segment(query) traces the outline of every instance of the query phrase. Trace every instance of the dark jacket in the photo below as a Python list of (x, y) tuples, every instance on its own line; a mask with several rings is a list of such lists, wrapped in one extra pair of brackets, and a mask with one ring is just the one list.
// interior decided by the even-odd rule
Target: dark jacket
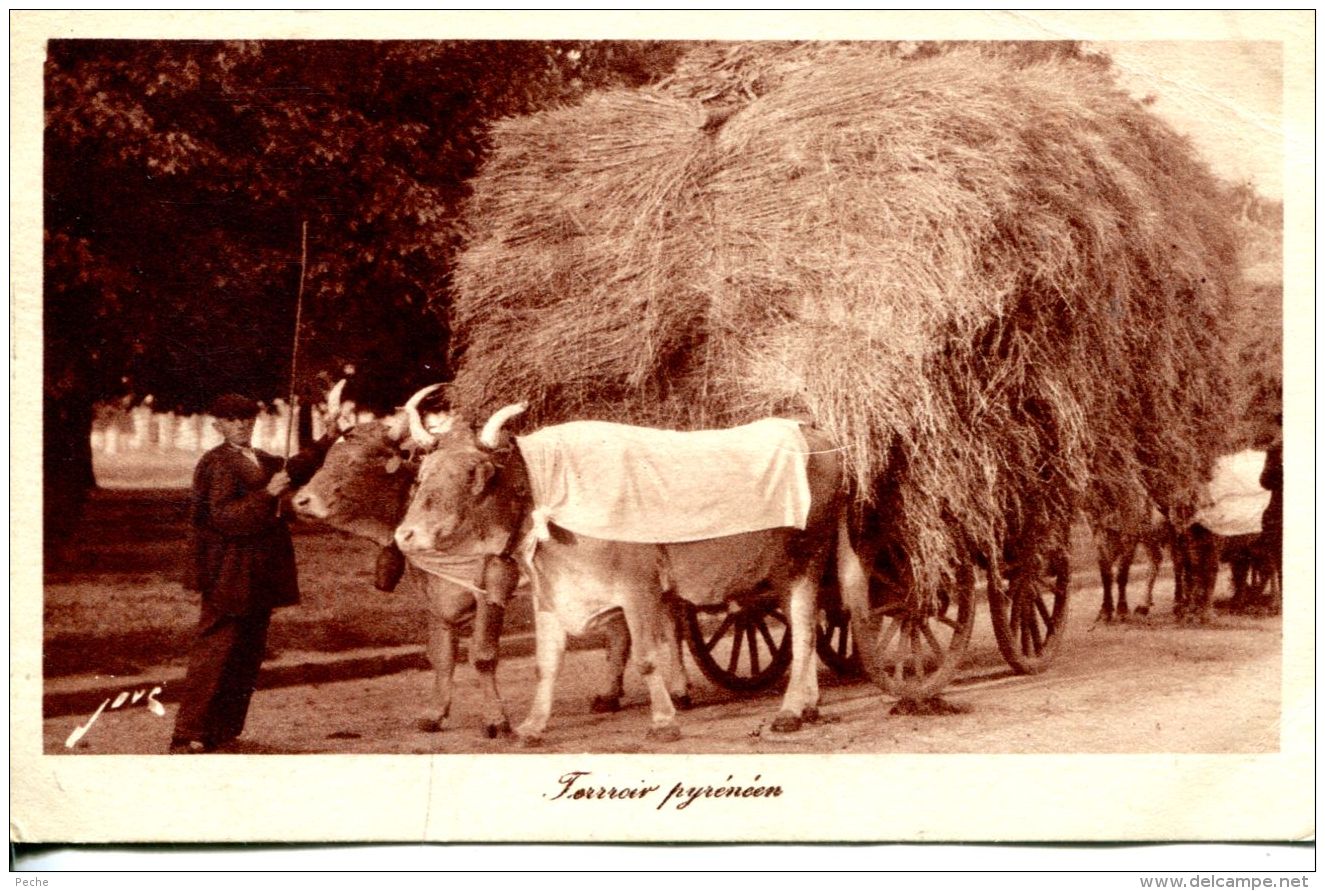
[(1271, 498), (1262, 518), (1262, 531), (1276, 542), (1281, 539), (1283, 520), (1283, 441), (1278, 441), (1268, 449), (1266, 462), (1260, 478), (1260, 485), (1271, 493)]
[(205, 606), (217, 614), (244, 615), (298, 603), (299, 597), (293, 548), (286, 520), (276, 512), (279, 500), (266, 492), (266, 485), (283, 464), (280, 458), (257, 450), (258, 466), (231, 444), (224, 443), (203, 455), (196, 468), (193, 482), (192, 529), (194, 540), (190, 565), (186, 569), (185, 586), (202, 592)]

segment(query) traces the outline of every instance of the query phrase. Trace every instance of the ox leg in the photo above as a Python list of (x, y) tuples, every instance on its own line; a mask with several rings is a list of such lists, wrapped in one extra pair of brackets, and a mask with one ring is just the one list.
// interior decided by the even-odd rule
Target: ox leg
[(625, 617), (630, 632), (637, 667), (649, 691), (651, 707), (651, 725), (648, 735), (651, 740), (672, 741), (680, 739), (681, 733), (675, 718), (675, 708), (664, 680), (665, 662), (671, 658), (664, 653), (666, 633), (660, 625), (668, 621), (666, 609), (660, 602), (643, 609), (632, 594), (625, 608)]
[(1195, 579), (1185, 592), (1186, 598), (1185, 610), (1188, 620), (1204, 624), (1210, 621), (1211, 598), (1218, 576), (1221, 560), (1220, 543), (1212, 533), (1200, 526), (1193, 526), (1192, 530), (1193, 548), (1195, 552)]
[(1113, 583), (1113, 575), (1111, 561), (1111, 556), (1104, 554), (1102, 550), (1097, 561), (1102, 587), (1102, 604), (1098, 618), (1110, 623), (1114, 616)]
[(663, 644), (659, 653), (665, 656), (665, 682), (672, 702), (677, 709), (688, 710), (693, 704), (689, 693), (688, 678), (685, 671), (679, 624), (681, 620), (681, 606), (679, 601), (670, 597), (664, 605), (665, 613), (662, 623)]
[(504, 619), (504, 607), (480, 597), (477, 607), (471, 646), (473, 651), (472, 660), (479, 677), (480, 689), (483, 695), (484, 733), (488, 739), (508, 736), (512, 733), (509, 719), (497, 685), (496, 670), (498, 661), (501, 631)]
[(792, 657), (789, 683), (779, 712), (770, 728), (776, 732), (793, 732), (800, 729), (804, 720), (818, 720), (818, 689), (814, 647), (817, 600), (817, 575), (807, 575), (792, 582), (788, 608), (792, 644)]
[(631, 638), (623, 613), (614, 613), (608, 621), (603, 630), (607, 643), (605, 654), (608, 677), (606, 692), (594, 696), (591, 702), (591, 711), (597, 713), (607, 713), (619, 711), (624, 692), (623, 683), (623, 676), (631, 648)]
[[(606, 658), (609, 677), (607, 692), (593, 697), (590, 710), (599, 714), (619, 711), (624, 693), (623, 678), (626, 665), (631, 653), (631, 636), (623, 612), (614, 615), (604, 629), (607, 640)], [(667, 619), (662, 625), (663, 642), (658, 660), (670, 696), (676, 708), (687, 709), (691, 707), (687, 678), (683, 665), (680, 640), (676, 630), (676, 604), (670, 600), (667, 606)]]
[[(1240, 545), (1230, 552), (1226, 550), (1221, 556), (1221, 561), (1227, 563), (1229, 572), (1229, 588), (1231, 592), (1226, 605), (1238, 610), (1246, 610), (1251, 587), (1251, 567)], [(1212, 606), (1214, 602), (1214, 594), (1219, 586), (1215, 584), (1212, 588)]]
[(1153, 607), (1154, 589), (1161, 569), (1163, 558), (1163, 550), (1147, 543), (1146, 547), (1150, 566), (1144, 605), (1138, 607), (1136, 613), (1142, 616), (1148, 616)]
[(550, 717), (556, 680), (562, 665), (566, 648), (567, 636), (554, 612), (535, 610), (537, 684), (534, 697), (528, 717), (515, 730), (526, 745), (536, 745), (540, 743)]
[(1126, 590), (1130, 575), (1130, 571), (1136, 555), (1137, 545), (1131, 544), (1122, 550), (1118, 566), (1116, 583), (1117, 593), (1117, 614), (1120, 620), (1125, 620), (1129, 614), (1129, 608), (1126, 594)]
[(454, 669), (457, 661), (459, 638), (449, 623), (440, 615), (430, 611), (429, 618), (427, 655), (433, 670), (433, 708), (418, 721), (418, 728), (425, 732), (440, 732), (450, 712), (453, 692)]
[(1191, 557), (1191, 530), (1184, 530), (1175, 534), (1171, 547), (1174, 575), (1174, 606), (1173, 610), (1175, 617), (1180, 620), (1185, 617), (1187, 596), (1193, 580), (1193, 563)]

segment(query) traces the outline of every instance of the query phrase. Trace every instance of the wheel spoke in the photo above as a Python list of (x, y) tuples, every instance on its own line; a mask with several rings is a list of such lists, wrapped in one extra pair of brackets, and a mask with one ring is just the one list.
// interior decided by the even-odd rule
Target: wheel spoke
[(1043, 620), (1046, 627), (1052, 629), (1054, 626), (1053, 618), (1049, 609), (1042, 598), (1037, 596), (1035, 599), (1035, 605)]
[(960, 624), (956, 618), (950, 618), (945, 615), (936, 616), (936, 620), (945, 625), (951, 628), (955, 631), (959, 630)]
[(945, 654), (943, 647), (927, 624), (920, 626), (925, 638), (935, 653), (939, 658), (940, 663), (944, 660)]
[(750, 658), (750, 668), (752, 677), (760, 672), (760, 665), (758, 653), (758, 639), (756, 633), (757, 627), (767, 635), (767, 631), (757, 619), (753, 619), (747, 626), (748, 645)]
[(1034, 615), (1029, 615), (1026, 623), (1029, 627), (1034, 647), (1034, 652), (1038, 657), (1043, 651), (1044, 638), (1041, 634), (1040, 627), (1036, 620)]
[(723, 619), (712, 636), (705, 641), (705, 650), (711, 654), (717, 643), (722, 637), (724, 633), (732, 624), (737, 614), (732, 613), (728, 613)]
[(881, 629), (880, 633), (876, 641), (875, 651), (881, 655), (886, 652), (893, 638), (897, 633), (902, 623), (900, 619), (892, 618), (887, 629)]
[(752, 625), (764, 639), (770, 652), (776, 652), (778, 648), (773, 639), (771, 634), (762, 618), (757, 618), (752, 620)]
[(738, 664), (740, 655), (741, 644), (745, 631), (745, 625), (744, 620), (736, 623), (737, 627), (732, 639), (727, 668), (728, 674), (736, 674)]

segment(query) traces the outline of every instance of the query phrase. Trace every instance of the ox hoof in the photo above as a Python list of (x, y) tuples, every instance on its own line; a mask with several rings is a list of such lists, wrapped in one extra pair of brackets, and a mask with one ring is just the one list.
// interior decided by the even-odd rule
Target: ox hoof
[(680, 695), (672, 696), (673, 705), (677, 710), (686, 711), (691, 709), (695, 706), (689, 694), (682, 694)]
[(1097, 622), (1103, 622), (1107, 624), (1113, 622), (1113, 613), (1109, 612), (1105, 610), (1101, 610), (1097, 617)]
[(508, 738), (514, 734), (508, 720), (503, 719), (498, 722), (492, 722), (485, 724), (484, 729), (485, 736), (489, 739)]
[(415, 726), (417, 730), (426, 733), (437, 733), (442, 732), (444, 728), (442, 720), (430, 718), (421, 718), (416, 721)]
[(596, 713), (613, 713), (619, 711), (621, 707), (620, 696), (600, 695), (595, 695), (591, 702), (591, 712)]
[(1147, 606), (1140, 606), (1135, 611), (1135, 615), (1142, 617), (1149, 617), (1150, 608)]
[(808, 707), (802, 710), (801, 718), (804, 724), (814, 724), (823, 723), (823, 718), (820, 711), (817, 707)]
[(519, 734), (519, 740), (521, 745), (526, 748), (537, 748), (542, 746), (544, 742), (543, 737), (539, 734)]
[(778, 714), (771, 724), (771, 731), (778, 733), (790, 733), (799, 731), (802, 727), (803, 723), (802, 717), (789, 713), (783, 712)]
[(680, 740), (682, 736), (679, 726), (675, 724), (667, 724), (663, 725), (651, 726), (647, 733), (647, 738), (652, 741), (659, 742), (674, 742)]

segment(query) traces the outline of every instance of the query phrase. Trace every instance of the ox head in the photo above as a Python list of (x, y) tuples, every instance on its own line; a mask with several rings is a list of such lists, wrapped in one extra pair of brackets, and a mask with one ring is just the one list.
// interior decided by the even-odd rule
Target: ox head
[(503, 552), (521, 521), (523, 501), (528, 498), (523, 482), (517, 478), (509, 450), (501, 449), (501, 427), (511, 418), (526, 410), (524, 403), (500, 409), (477, 434), (469, 426), (428, 437), (429, 430), (414, 428), (432, 450), (424, 457), (418, 473), (414, 495), (395, 535), (396, 544), (406, 554), (432, 551), (455, 555)]
[[(330, 447), (319, 471), (294, 497), (293, 504), (300, 514), (323, 522), (337, 529), (369, 539), (384, 546), (391, 542), (394, 529), (403, 515), (418, 467), (419, 457), (424, 444), (409, 432), (414, 422), (430, 442), (436, 437), (424, 425), (440, 430), (447, 425), (449, 416), (439, 412), (418, 420), (418, 404), (439, 385), (416, 392), (404, 409), (387, 418), (358, 424), (344, 430)], [(335, 418), (337, 413), (329, 406), (328, 414)]]

